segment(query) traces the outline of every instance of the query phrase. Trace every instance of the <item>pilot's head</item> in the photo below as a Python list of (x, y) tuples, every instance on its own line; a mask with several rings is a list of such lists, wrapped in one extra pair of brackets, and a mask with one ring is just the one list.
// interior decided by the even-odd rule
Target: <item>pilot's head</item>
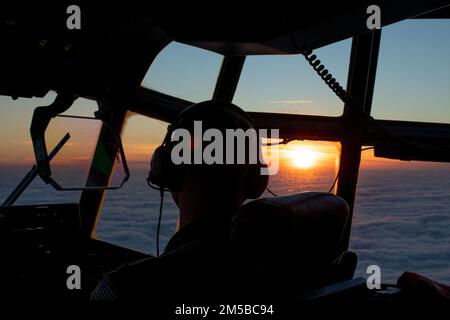
[[(260, 148), (257, 136), (253, 135), (255, 144), (251, 142), (251, 135), (256, 133), (252, 119), (240, 108), (230, 103), (215, 101), (206, 101), (192, 106), (182, 112), (170, 127), (163, 143), (155, 152), (152, 158), (150, 177), (151, 182), (169, 190), (180, 209), (182, 225), (184, 216), (213, 214), (218, 215), (231, 215), (240, 207), (245, 200), (259, 197), (267, 186), (268, 176), (261, 175), (261, 163), (259, 159)], [(245, 139), (245, 149), (240, 148), (239, 139)]]

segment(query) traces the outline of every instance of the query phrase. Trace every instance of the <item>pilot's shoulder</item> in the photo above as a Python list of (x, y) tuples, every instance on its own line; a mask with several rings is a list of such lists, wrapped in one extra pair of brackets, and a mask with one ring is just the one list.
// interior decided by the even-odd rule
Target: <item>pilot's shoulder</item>
[(154, 256), (126, 263), (115, 270), (106, 273), (97, 287), (91, 295), (91, 299), (96, 300), (129, 300), (144, 294), (147, 296), (150, 288), (155, 289), (162, 289), (165, 285), (162, 280), (166, 278), (165, 273), (171, 273), (170, 269), (174, 259), (172, 255), (167, 255), (156, 258)]
[(169, 268), (175, 258), (173, 254), (169, 254), (159, 257), (149, 257), (129, 262), (124, 264), (115, 270), (110, 272), (106, 276), (113, 282), (114, 282), (123, 277), (126, 277), (128, 281), (134, 278), (145, 278), (148, 276), (153, 278), (155, 272), (163, 271)]

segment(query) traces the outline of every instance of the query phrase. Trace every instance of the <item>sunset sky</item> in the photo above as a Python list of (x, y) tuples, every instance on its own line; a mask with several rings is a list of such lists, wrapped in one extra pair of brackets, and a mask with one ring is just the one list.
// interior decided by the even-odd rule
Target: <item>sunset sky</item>
[[(450, 123), (450, 41), (450, 20), (419, 20), (402, 22), (383, 29), (381, 46), (372, 112), (376, 118)], [(290, 56), (256, 56), (247, 58), (233, 102), (246, 110), (257, 111), (337, 116), (342, 113), (343, 105), (323, 83), (300, 55)], [(143, 81), (143, 86), (196, 102), (211, 98), (221, 61), (220, 55), (173, 42), (159, 55)], [(14, 102), (8, 97), (0, 96), (0, 166), (26, 164), (32, 164), (34, 160), (29, 134), (29, 128), (33, 107), (49, 104), (56, 96), (51, 92), (44, 99), (20, 99)], [(123, 141), (128, 161), (147, 164), (152, 151), (162, 141), (167, 124), (137, 115), (131, 115), (123, 134)], [(294, 142), (281, 148), (280, 154), (284, 163), (300, 169), (335, 163), (339, 145), (335, 143), (311, 142)], [(48, 135), (50, 149), (69, 130), (73, 136), (64, 152), (67, 157), (89, 157), (95, 138), (95, 128), (87, 129), (89, 134), (77, 132), (80, 125), (70, 124), (53, 125)], [(317, 55), (337, 79), (346, 86), (351, 40), (344, 41), (316, 50)], [(95, 102), (80, 98), (67, 113), (89, 116), (97, 109)], [(394, 167), (400, 162), (373, 158), (371, 150), (363, 153), (363, 166), (382, 168)], [(420, 167), (428, 164), (415, 163), (411, 165)]]

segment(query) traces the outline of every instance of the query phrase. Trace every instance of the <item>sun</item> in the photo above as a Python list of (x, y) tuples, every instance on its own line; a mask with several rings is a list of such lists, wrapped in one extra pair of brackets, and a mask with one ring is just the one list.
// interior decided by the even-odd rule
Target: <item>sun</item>
[(316, 163), (318, 158), (318, 153), (314, 151), (310, 148), (301, 146), (303, 147), (300, 147), (289, 151), (292, 161), (293, 165), (299, 168), (309, 168), (313, 167)]

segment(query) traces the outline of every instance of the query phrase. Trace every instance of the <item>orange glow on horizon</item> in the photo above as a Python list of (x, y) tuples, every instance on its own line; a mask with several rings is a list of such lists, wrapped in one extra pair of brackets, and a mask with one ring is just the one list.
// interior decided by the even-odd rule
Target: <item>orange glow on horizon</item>
[(303, 169), (310, 168), (316, 166), (321, 155), (321, 153), (313, 150), (313, 149), (306, 146), (302, 146), (294, 149), (287, 150), (287, 155), (290, 159), (292, 163), (295, 167)]
[[(338, 167), (339, 155), (339, 143), (318, 141), (293, 141), (287, 144), (274, 147), (264, 147), (270, 156), (278, 156), (280, 167), (286, 167), (292, 170), (305, 170), (314, 174), (315, 170), (327, 167)], [(125, 132), (123, 143), (127, 160), (132, 166), (141, 167), (148, 167), (150, 158), (163, 137), (152, 137), (148, 140), (147, 135), (137, 132), (131, 136)], [(360, 170), (412, 170), (448, 168), (449, 164), (443, 163), (411, 161), (402, 161), (375, 157), (372, 150), (362, 151)], [(92, 153), (95, 147), (95, 142), (91, 139), (76, 139), (68, 142), (51, 163), (56, 166), (86, 166), (90, 164)], [(0, 150), (8, 150), (0, 155), (0, 167), (32, 166), (35, 162), (31, 140), (9, 142), (0, 142)], [(271, 159), (265, 157), (266, 161)]]

